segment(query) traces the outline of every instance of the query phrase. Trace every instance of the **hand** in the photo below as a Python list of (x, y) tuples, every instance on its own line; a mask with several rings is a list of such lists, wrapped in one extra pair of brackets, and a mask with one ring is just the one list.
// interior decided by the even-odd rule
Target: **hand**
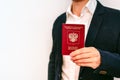
[(90, 67), (94, 69), (96, 69), (98, 66), (99, 68), (99, 66), (101, 62), (101, 57), (99, 52), (96, 48), (92, 47), (84, 47), (86, 48), (82, 48), (74, 51), (70, 53), (71, 59), (71, 60), (79, 66)]

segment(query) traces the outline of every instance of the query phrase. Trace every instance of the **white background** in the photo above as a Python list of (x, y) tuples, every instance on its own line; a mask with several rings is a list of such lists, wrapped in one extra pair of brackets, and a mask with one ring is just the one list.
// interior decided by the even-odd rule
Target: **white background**
[[(47, 80), (47, 72), (49, 56), (51, 50), (52, 44), (52, 36), (51, 38), (52, 25), (57, 16), (59, 15), (66, 10), (71, 0), (0, 0), (0, 80)], [(120, 9), (120, 0), (100, 0), (103, 4), (117, 9)]]

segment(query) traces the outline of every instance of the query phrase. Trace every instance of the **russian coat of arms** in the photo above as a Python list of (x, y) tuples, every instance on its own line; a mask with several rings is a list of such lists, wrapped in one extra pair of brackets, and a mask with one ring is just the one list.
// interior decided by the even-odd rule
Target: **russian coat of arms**
[(68, 34), (69, 40), (69, 41), (74, 42), (76, 42), (78, 38), (78, 34), (73, 32), (74, 33), (70, 33)]

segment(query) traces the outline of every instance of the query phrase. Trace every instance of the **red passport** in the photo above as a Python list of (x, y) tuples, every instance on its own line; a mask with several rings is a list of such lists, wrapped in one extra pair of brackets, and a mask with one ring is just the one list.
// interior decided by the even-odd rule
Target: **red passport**
[(68, 55), (73, 51), (80, 48), (84, 47), (84, 40), (85, 30), (85, 26), (81, 24), (62, 24), (62, 55)]

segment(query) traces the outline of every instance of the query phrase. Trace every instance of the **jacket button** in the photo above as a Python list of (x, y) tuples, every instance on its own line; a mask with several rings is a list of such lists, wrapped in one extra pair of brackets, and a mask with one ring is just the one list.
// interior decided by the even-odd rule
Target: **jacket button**
[(58, 76), (60, 77), (60, 73)]
[(107, 73), (107, 71), (100, 71), (99, 74), (106, 75)]
[(84, 77), (80, 77), (80, 80), (84, 79), (82, 78)]

